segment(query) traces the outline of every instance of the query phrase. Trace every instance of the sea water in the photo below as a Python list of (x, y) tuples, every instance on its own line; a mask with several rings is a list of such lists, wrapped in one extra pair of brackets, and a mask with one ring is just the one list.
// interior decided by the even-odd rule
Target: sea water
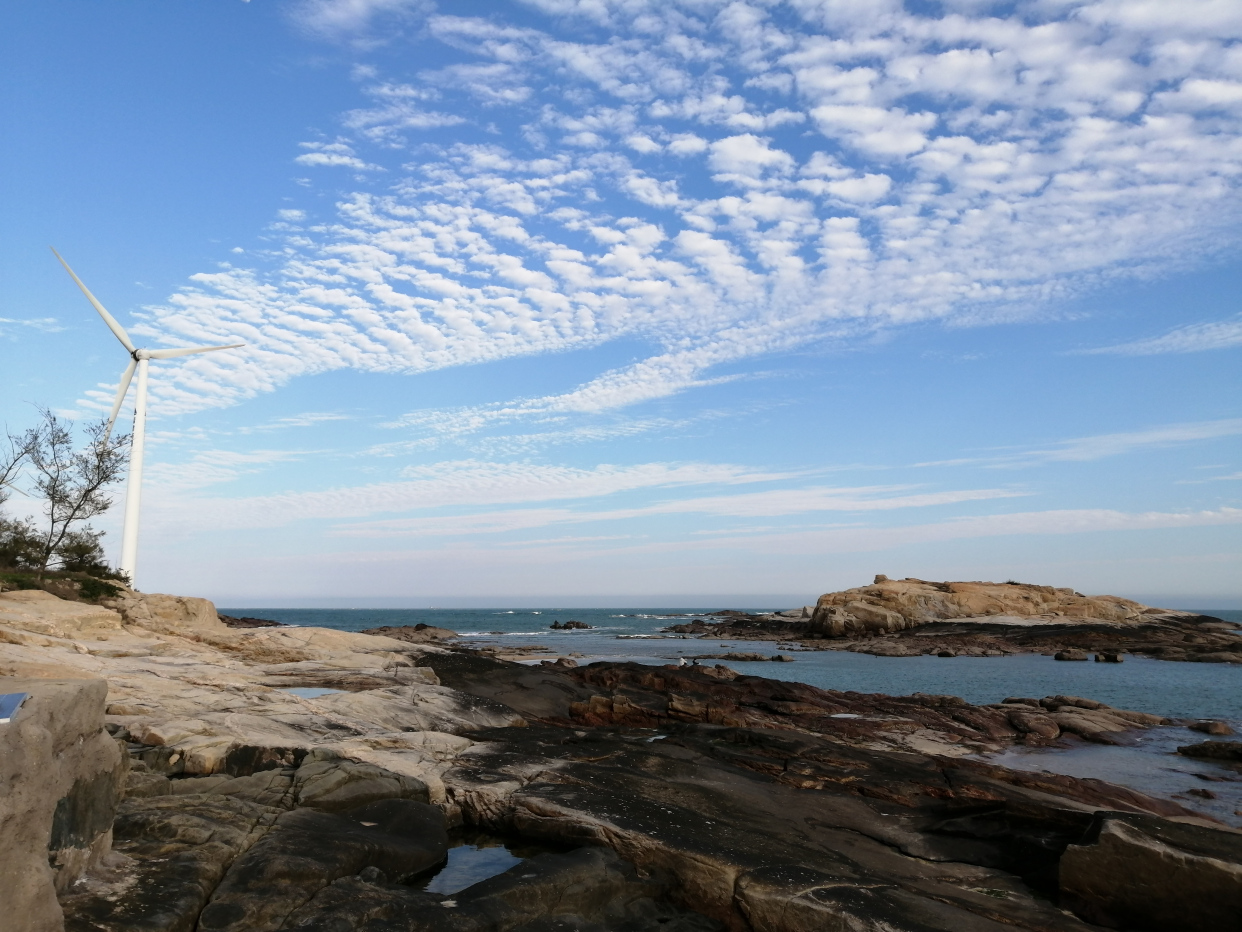
[[(1037, 654), (1019, 654), (996, 658), (882, 657), (837, 650), (794, 651), (771, 641), (730, 640), (661, 634), (662, 628), (695, 620), (710, 620), (709, 611), (638, 609), (355, 609), (276, 609), (220, 608), (225, 614), (258, 616), (287, 624), (357, 631), (376, 627), (426, 624), (458, 631), (463, 645), (506, 647), (540, 645), (550, 648), (546, 656), (577, 655), (580, 663), (602, 660), (663, 664), (698, 654), (739, 653), (783, 654), (794, 657), (793, 663), (728, 661), (730, 666), (742, 673), (804, 683), (827, 689), (905, 695), (917, 692), (956, 695), (976, 704), (995, 703), (1006, 697), (1040, 697), (1059, 694), (1089, 697), (1114, 706), (1173, 717), (1242, 720), (1242, 665), (1161, 661), (1127, 655), (1123, 664), (1063, 662)], [(575, 620), (592, 626), (590, 630), (550, 631), (549, 625)], [(1212, 612), (1226, 620), (1242, 622), (1242, 611)]]

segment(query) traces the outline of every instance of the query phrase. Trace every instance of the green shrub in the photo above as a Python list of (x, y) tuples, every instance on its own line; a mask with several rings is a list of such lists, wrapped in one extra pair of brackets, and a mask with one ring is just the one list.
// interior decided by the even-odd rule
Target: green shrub
[(38, 589), (42, 588), (37, 581), (30, 576), (14, 574), (0, 574), (0, 582), (4, 583), (5, 588), (23, 590)]
[(80, 580), (79, 596), (84, 600), (91, 601), (97, 601), (102, 598), (113, 597), (120, 593), (120, 588), (93, 576), (89, 576)]

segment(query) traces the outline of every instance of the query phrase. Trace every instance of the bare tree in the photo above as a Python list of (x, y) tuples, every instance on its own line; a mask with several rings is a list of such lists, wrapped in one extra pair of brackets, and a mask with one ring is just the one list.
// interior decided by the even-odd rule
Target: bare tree
[(100, 553), (97, 541), (101, 535), (85, 523), (106, 512), (113, 502), (106, 490), (121, 477), (125, 466), (124, 452), (129, 442), (128, 435), (106, 439), (107, 421), (92, 422), (85, 427), (86, 443), (80, 448), (75, 447), (72, 421), (63, 421), (47, 409), (40, 409), (42, 423), (26, 432), (21, 439), (33, 474), (35, 496), (42, 499), (44, 521), (38, 533), (37, 548), (32, 562), (41, 575), (57, 557), (63, 563), (80, 562), (83, 557), (84, 536), (95, 541), (94, 552)]
[(0, 506), (8, 500), (25, 465), (30, 456), (34, 432), (29, 431), (21, 435), (14, 435), (6, 430), (4, 438), (0, 445)]

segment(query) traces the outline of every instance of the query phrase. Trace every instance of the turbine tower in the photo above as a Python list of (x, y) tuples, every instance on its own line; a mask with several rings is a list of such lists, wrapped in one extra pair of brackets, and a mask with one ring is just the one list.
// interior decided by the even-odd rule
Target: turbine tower
[(240, 347), (245, 344), (167, 349), (141, 349), (136, 347), (126, 332), (87, 288), (56, 250), (52, 248), (53, 253), (129, 354), (131, 358), (121, 377), (104, 440), (109, 437), (135, 371), (138, 377), (134, 413), (134, 426), (132, 434), (119, 570), (134, 584), (135, 576), (147, 406), (148, 364), (151, 359), (165, 359)]

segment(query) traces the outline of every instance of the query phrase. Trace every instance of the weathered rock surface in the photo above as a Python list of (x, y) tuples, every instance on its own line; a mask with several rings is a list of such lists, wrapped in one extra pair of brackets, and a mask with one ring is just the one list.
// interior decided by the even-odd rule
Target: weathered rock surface
[(273, 620), (247, 616), (238, 617), (218, 614), (219, 620), (228, 627), (247, 629), (251, 628), (274, 627), (279, 627), (283, 624)]
[(267, 932), (285, 927), (290, 914), (309, 903), (318, 892), (334, 881), (372, 868), (396, 883), (407, 880), (444, 860), (447, 852), (447, 836), (443, 814), (437, 807), (404, 799), (384, 799), (337, 814), (301, 808), (281, 815), (272, 830), (235, 862), (200, 916), (197, 928), (202, 932)]
[[(1145, 872), (1151, 842), (1121, 836), (1134, 827), (1190, 858), (1216, 857), (1223, 865), (1207, 886), (1227, 891), (1237, 859), (1210, 820), (1181, 805), (1094, 780), (1006, 769), (975, 758), (978, 753), (1075, 737), (1108, 743), (1163, 720), (1080, 697), (1013, 698), (982, 708), (950, 696), (886, 696), (834, 691), (738, 674), (724, 666), (686, 668), (607, 663), (525, 666), (425, 643), (304, 628), (228, 629), (195, 602), (119, 600), (114, 627), (32, 619), (0, 624), (0, 670), (89, 670), (110, 679), (107, 724), (127, 750), (133, 769), (114, 827), (115, 853), (61, 896), (70, 932), (212, 932), (289, 929), (347, 932), (553, 930), (804, 932), (832, 929), (895, 932), (1085, 932), (1096, 929), (1127, 882), (1111, 867), (1121, 851)], [(550, 845), (562, 852), (531, 857), (506, 873), (451, 895), (425, 893), (409, 881), (436, 869), (445, 852), (445, 829), (460, 823)], [(1168, 909), (1181, 893), (1152, 882), (1144, 893)], [(280, 688), (297, 685), (342, 690), (305, 700)], [(1123, 821), (1123, 829), (1097, 831), (1101, 818)]]
[(1242, 833), (1210, 830), (1142, 816), (1098, 813), (1082, 842), (1068, 847), (1060, 862), (1059, 877), (1063, 900), (1084, 917), (1109, 928), (1162, 932), (1174, 929), (1231, 930), (1242, 926)]
[(954, 582), (932, 582), (916, 579), (892, 580), (878, 575), (873, 585), (820, 596), (810, 623), (811, 629), (835, 637), (868, 632), (893, 632), (929, 622), (990, 616), (1008, 616), (1023, 619), (1050, 619), (1061, 618), (1119, 623), (1133, 621), (1145, 613), (1163, 613), (1136, 602), (1113, 596), (1086, 597), (1070, 589), (1014, 583)]
[[(476, 769), (452, 780), (454, 797), (473, 818), (562, 844), (606, 845), (645, 871), (672, 875), (683, 901), (734, 929), (878, 928), (912, 930), (1088, 929), (1037, 895), (1055, 892), (1055, 865), (1063, 848), (1080, 837), (1090, 820), (1091, 806), (1059, 795), (1075, 787), (1069, 777), (1041, 783), (1042, 776), (1024, 775), (1012, 784), (1003, 768), (964, 768), (923, 757), (850, 748), (813, 736), (691, 725), (658, 740), (596, 730), (576, 739), (559, 730), (529, 729), (521, 735), (490, 735), (499, 740), (472, 755)], [(554, 775), (534, 780), (521, 778), (538, 758), (559, 762)], [(483, 788), (517, 784), (503, 806)]]
[(1242, 742), (1236, 741), (1206, 741), (1196, 744), (1178, 747), (1178, 753), (1186, 756), (1198, 758), (1242, 763)]
[[(488, 694), (527, 711), (533, 717), (595, 726), (606, 725), (659, 728), (682, 722), (810, 732), (860, 746), (901, 749), (954, 756), (995, 751), (1016, 743), (1037, 744), (1065, 733), (1098, 743), (1115, 743), (1119, 734), (1170, 721), (1147, 713), (1115, 709), (1093, 700), (1064, 696), (1033, 700), (1010, 700), (990, 706), (974, 706), (957, 697), (929, 695), (895, 696), (826, 690), (798, 683), (751, 676), (722, 676), (707, 668), (630, 664), (593, 664), (567, 671), (564, 679), (580, 685), (575, 696), (557, 683), (562, 702), (548, 715), (549, 705), (534, 697), (541, 683), (524, 676), (520, 690), (504, 690), (498, 677)], [(450, 682), (470, 682), (455, 672), (461, 666), (433, 659)], [(551, 682), (543, 680), (543, 692), (551, 694)]]
[(721, 622), (696, 622), (671, 626), (666, 631), (716, 639), (798, 641), (811, 648), (849, 650), (890, 657), (936, 654), (943, 656), (1000, 656), (1010, 653), (1062, 653), (1075, 659), (1088, 659), (1093, 651), (1100, 662), (1123, 662), (1123, 652), (1138, 653), (1164, 660), (1242, 663), (1242, 631), (1234, 624), (1211, 616), (1151, 607), (1115, 596), (1084, 596), (1067, 589), (1013, 583), (931, 582), (915, 579), (893, 580), (878, 576), (874, 585), (823, 595), (809, 621), (795, 620), (792, 613), (753, 615), (740, 612), (720, 613)]
[(431, 894), (360, 876), (344, 878), (323, 889), (309, 904), (291, 916), (285, 928), (339, 932), (404, 932), (413, 928), (433, 932), (505, 932), (518, 929), (528, 932), (636, 932), (654, 928), (671, 932), (715, 932), (721, 927), (710, 919), (668, 902), (668, 879), (642, 875), (607, 848), (582, 848), (561, 854), (551, 853), (535, 856), (505, 873), (467, 888), (447, 900), (443, 894)]
[(127, 799), (120, 808), (113, 835), (118, 858), (64, 898), (66, 932), (190, 932), (197, 927), (199, 914), (235, 859), (263, 837), (276, 820), (279, 810), (228, 796), (197, 796)]
[(413, 626), (384, 626), (366, 630), (361, 633), (372, 635), (378, 635), (417, 644), (432, 643), (439, 641), (450, 640), (459, 636), (456, 632), (449, 629), (427, 625), (421, 623)]
[[(445, 737), (483, 727), (521, 724), (521, 718), (507, 708), (442, 686), (419, 658), (440, 648), (356, 633), (293, 627), (232, 630), (219, 622), (210, 601), (128, 593), (113, 602), (115, 610), (60, 600), (46, 593), (0, 593), (0, 674), (48, 677), (105, 677), (108, 681), (107, 719), (130, 739), (151, 749), (141, 756), (150, 771), (167, 775), (239, 774), (237, 762), (256, 750), (281, 749), (286, 756), (319, 748), (423, 782), (436, 800), (444, 795), (438, 774), (445, 769)], [(285, 691), (293, 686), (341, 690), (311, 699)], [(158, 782), (148, 781), (147, 792), (159, 791)]]
[(109, 855), (114, 814), (124, 780), (126, 762), (104, 727), (103, 716), (107, 685), (103, 680), (33, 679), (0, 677), (0, 693), (29, 693), (29, 697), (8, 724), (0, 725), (0, 888), (0, 928), (33, 932), (53, 932), (61, 927), (61, 910), (56, 897)]

